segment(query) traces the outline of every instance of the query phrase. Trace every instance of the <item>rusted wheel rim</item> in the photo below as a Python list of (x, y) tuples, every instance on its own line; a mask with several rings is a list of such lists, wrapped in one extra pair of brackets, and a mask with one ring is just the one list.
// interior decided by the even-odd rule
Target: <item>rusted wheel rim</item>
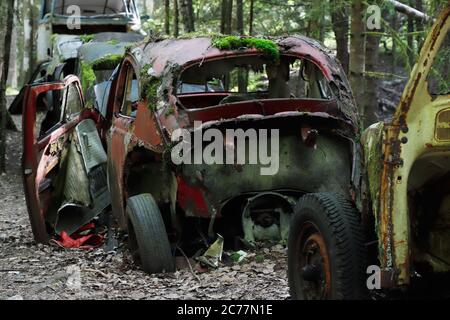
[(299, 270), (301, 285), (304, 297), (309, 300), (318, 300), (330, 298), (331, 280), (330, 265), (330, 261), (326, 244), (323, 237), (314, 225), (308, 223), (302, 231), (299, 238), (300, 243), (299, 266)]

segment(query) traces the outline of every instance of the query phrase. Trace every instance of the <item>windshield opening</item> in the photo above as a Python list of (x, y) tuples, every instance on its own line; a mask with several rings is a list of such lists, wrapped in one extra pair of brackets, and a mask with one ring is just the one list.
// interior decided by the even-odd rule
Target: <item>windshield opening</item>
[(93, 17), (105, 15), (107, 16), (116, 15), (137, 16), (135, 5), (133, 0), (52, 0), (47, 0), (43, 6), (44, 10), (43, 11), (44, 15), (50, 13), (52, 9), (52, 1), (53, 3), (53, 15), (60, 15), (64, 16), (73, 14), (70, 9), (71, 6), (78, 6), (81, 10), (81, 16), (86, 17)]

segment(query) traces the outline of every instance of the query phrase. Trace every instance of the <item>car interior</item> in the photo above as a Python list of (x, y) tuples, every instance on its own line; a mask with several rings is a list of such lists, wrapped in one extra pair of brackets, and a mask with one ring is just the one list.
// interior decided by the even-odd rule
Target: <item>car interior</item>
[(196, 64), (186, 69), (181, 75), (178, 83), (177, 94), (180, 103), (187, 109), (195, 109), (254, 100), (277, 99), (308, 99), (331, 100), (331, 91), (327, 82), (319, 68), (310, 61), (282, 55), (280, 63), (273, 63), (260, 56), (247, 56), (243, 57), (227, 58)]

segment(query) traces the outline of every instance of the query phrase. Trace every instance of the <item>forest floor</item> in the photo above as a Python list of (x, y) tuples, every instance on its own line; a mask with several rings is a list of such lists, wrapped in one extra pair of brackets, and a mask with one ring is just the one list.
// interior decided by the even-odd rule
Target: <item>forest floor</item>
[[(79, 250), (65, 250), (55, 245), (43, 246), (34, 242), (28, 217), (20, 170), (20, 162), (22, 151), (21, 132), (8, 132), (7, 169), (8, 175), (0, 176), (0, 299), (65, 299), (131, 299), (135, 300), (156, 299), (266, 299), (284, 300), (289, 298), (286, 270), (287, 266), (285, 249), (280, 246), (265, 249), (261, 252), (250, 254), (242, 263), (225, 266), (218, 269), (194, 275), (189, 268), (173, 274), (150, 276), (139, 270), (131, 261), (124, 244), (116, 252), (107, 253), (101, 248), (89, 251)], [(73, 283), (74, 270), (80, 270), (81, 288)], [(20, 117), (14, 117), (15, 122), (20, 126)]]
[[(133, 264), (125, 244), (121, 244), (116, 251), (107, 253), (103, 248), (88, 251), (84, 250), (65, 250), (54, 244), (45, 246), (35, 243), (30, 226), (22, 184), (20, 161), (22, 153), (22, 133), (18, 132), (8, 132), (7, 143), (7, 175), (0, 176), (0, 299), (87, 300), (91, 299), (100, 300), (176, 300), (180, 299), (251, 300), (286, 300), (290, 298), (287, 280), (287, 264), (286, 249), (280, 245), (250, 253), (243, 262), (221, 266), (219, 269), (205, 272), (193, 272), (187, 267), (173, 274), (157, 275), (147, 275)], [(408, 298), (430, 298), (431, 291), (435, 293), (434, 297), (450, 297), (449, 286), (443, 292), (429, 289), (436, 285), (427, 281), (425, 286), (419, 286), (418, 291)], [(403, 293), (393, 295), (375, 294), (371, 299), (404, 299), (409, 297)], [(20, 130), (21, 124), (21, 117), (12, 116)], [(73, 281), (79, 271), (79, 286)], [(390, 97), (391, 101), (399, 100), (399, 96)]]

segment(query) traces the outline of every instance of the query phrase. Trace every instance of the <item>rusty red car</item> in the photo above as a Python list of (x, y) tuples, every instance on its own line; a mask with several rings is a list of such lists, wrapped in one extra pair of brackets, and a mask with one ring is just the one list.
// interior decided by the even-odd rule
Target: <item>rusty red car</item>
[[(45, 242), (62, 231), (71, 234), (98, 215), (109, 211), (109, 204), (118, 227), (127, 232), (134, 257), (146, 272), (154, 273), (175, 271), (174, 256), (182, 252), (192, 256), (200, 247), (207, 247), (221, 235), (229, 248), (238, 245), (254, 246), (258, 241), (272, 240), (286, 243), (292, 214), (299, 199), (306, 194), (313, 194), (327, 201), (336, 219), (343, 219), (345, 227), (330, 236), (350, 239), (357, 250), (346, 257), (353, 268), (340, 270), (338, 277), (332, 280), (339, 284), (359, 276), (364, 272), (358, 251), (364, 244), (352, 231), (360, 226), (357, 207), (361, 205), (361, 148), (358, 141), (359, 119), (356, 105), (344, 71), (334, 56), (318, 42), (302, 36), (267, 39), (227, 36), (177, 39), (157, 39), (130, 49), (111, 79), (106, 112), (101, 113), (93, 108), (85, 108), (79, 81), (73, 76), (64, 81), (27, 87), (24, 111), (24, 181), (29, 212), (36, 241)], [(225, 164), (203, 161), (176, 163), (173, 159), (180, 141), (186, 138), (200, 136), (209, 130), (215, 134), (224, 133), (222, 145), (210, 154), (217, 156), (222, 150), (252, 160), (252, 138), (246, 135), (242, 144), (225, 134), (230, 130), (245, 132), (250, 129), (276, 134), (279, 147), (270, 149), (280, 157), (272, 174), (262, 174), (268, 163), (241, 161)], [(48, 90), (61, 90), (61, 122), (40, 137), (36, 136), (36, 105)], [(320, 249), (325, 240), (310, 224), (304, 268), (311, 273), (321, 259)]]

